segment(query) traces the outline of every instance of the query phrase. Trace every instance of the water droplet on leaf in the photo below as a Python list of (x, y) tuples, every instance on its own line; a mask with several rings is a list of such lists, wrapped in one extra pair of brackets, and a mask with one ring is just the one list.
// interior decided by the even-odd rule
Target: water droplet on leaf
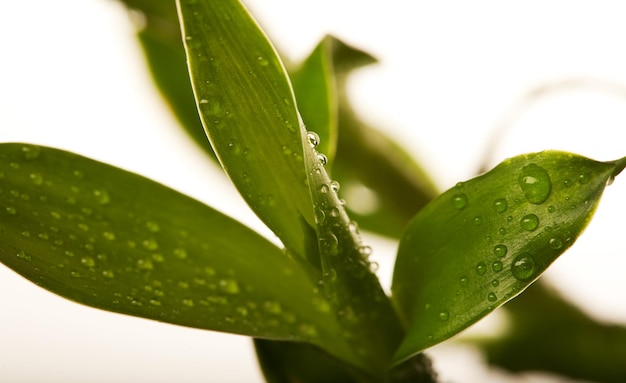
[(502, 262), (498, 261), (494, 261), (492, 264), (492, 270), (495, 272), (500, 272), (503, 268)]
[(531, 278), (534, 274), (535, 270), (535, 266), (534, 259), (527, 255), (520, 255), (514, 259), (511, 265), (511, 269), (513, 276), (519, 280), (526, 280)]
[(530, 164), (523, 167), (519, 177), (518, 182), (527, 200), (533, 204), (540, 204), (546, 201), (550, 194), (552, 185), (550, 177), (545, 169), (535, 164)]
[(239, 291), (239, 286), (236, 280), (232, 279), (221, 279), (219, 282), (219, 287), (221, 291), (230, 294), (237, 294)]
[(494, 254), (498, 257), (502, 257), (506, 255), (508, 251), (507, 247), (506, 246), (502, 244), (499, 244), (495, 246), (493, 250)]
[(459, 194), (457, 194), (452, 197), (452, 203), (453, 207), (459, 210), (464, 209), (467, 204), (467, 196), (463, 193)]
[(325, 166), (327, 163), (327, 158), (324, 154), (320, 153), (318, 153), (317, 156), (319, 163), (323, 166)]
[(477, 274), (482, 276), (483, 275), (486, 273), (487, 267), (485, 263), (481, 262), (479, 262), (476, 267), (476, 272)]
[(307, 137), (308, 141), (310, 147), (314, 149), (319, 145), (320, 139), (318, 134), (314, 132), (311, 131), (307, 133)]
[(501, 213), (505, 212), (508, 206), (506, 201), (504, 198), (500, 198), (495, 200), (493, 205), (494, 209), (497, 213)]
[(539, 221), (538, 217), (534, 214), (527, 214), (521, 219), (520, 224), (522, 228), (523, 229), (527, 231), (531, 231), (535, 230), (538, 226), (539, 225)]
[(444, 310), (439, 313), (439, 319), (442, 321), (447, 321), (449, 318), (449, 312)]

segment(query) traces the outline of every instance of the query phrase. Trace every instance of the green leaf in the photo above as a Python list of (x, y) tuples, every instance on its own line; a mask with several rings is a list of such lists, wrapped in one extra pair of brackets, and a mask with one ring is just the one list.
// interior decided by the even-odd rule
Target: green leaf
[(137, 35), (155, 84), (183, 128), (189, 135), (211, 158), (215, 160), (215, 156), (204, 131), (197, 110), (187, 68), (186, 56), (181, 35), (175, 0), (119, 0), (128, 7), (131, 18), (137, 20), (138, 31)]
[(605, 187), (626, 165), (625, 159), (614, 162), (598, 162), (565, 152), (548, 151), (510, 158), (488, 173), (456, 186), (431, 202), (410, 223), (400, 243), (392, 287), (393, 297), (408, 327), (408, 334), (396, 354), (395, 360), (400, 361), (463, 330), (524, 290), (561, 254), (572, 244), (589, 222)]
[(317, 288), (319, 273), (304, 263), (298, 262), (250, 229), (193, 199), (140, 176), (73, 154), (54, 149), (23, 144), (0, 144), (0, 261), (36, 284), (68, 299), (102, 309), (190, 327), (275, 339), (304, 341), (316, 344), (335, 354), (347, 353), (339, 328), (326, 300)]
[(318, 144), (316, 149), (327, 157), (327, 168), (331, 168), (335, 153), (337, 142), (337, 125), (338, 121), (337, 98), (337, 88), (333, 63), (333, 47), (335, 40), (327, 35), (317, 46), (305, 61), (296, 69), (291, 71), (290, 75), (297, 101), (299, 111), (308, 130), (317, 134)]
[(320, 382), (329, 383), (363, 383), (368, 381), (364, 376), (360, 376), (357, 370), (342, 362), (333, 358), (315, 346), (294, 342), (269, 341), (262, 339), (255, 339), (254, 343), (260, 366), (268, 383), (316, 383)]
[(323, 287), (332, 311), (343, 329), (343, 339), (351, 345), (351, 354), (343, 357), (378, 379), (383, 379), (391, 362), (391, 358), (403, 335), (399, 320), (373, 271), (373, 267), (368, 258), (372, 249), (363, 245), (355, 224), (349, 220), (342, 203), (337, 196), (335, 184), (329, 179), (322, 165), (317, 159), (317, 152), (309, 146), (305, 151), (311, 194), (316, 214), (318, 243), (323, 274)]
[(302, 148), (301, 127), (291, 88), (281, 62), (267, 39), (239, 1), (185, 0), (178, 3), (192, 83), (201, 118), (212, 145), (223, 167), (248, 204), (287, 247), (301, 257), (309, 256), (313, 263), (318, 262), (316, 254), (305, 246), (314, 224), (314, 217), (307, 185)]

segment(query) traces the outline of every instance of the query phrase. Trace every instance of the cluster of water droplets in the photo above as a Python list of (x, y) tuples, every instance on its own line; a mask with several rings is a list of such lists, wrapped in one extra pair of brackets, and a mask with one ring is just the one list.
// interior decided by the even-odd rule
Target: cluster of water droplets
[[(535, 163), (530, 163), (520, 170), (517, 179), (517, 186), (523, 195), (523, 199), (504, 196), (494, 199), (491, 204), (493, 216), (477, 216), (470, 219), (474, 225), (481, 226), (485, 220), (492, 222), (503, 219), (504, 225), (496, 229), (497, 235), (488, 235), (487, 240), (497, 242), (491, 247), (490, 257), (483, 261), (479, 261), (472, 272), (460, 277), (460, 285), (463, 289), (470, 284), (472, 278), (492, 278), (488, 284), (494, 289), (488, 292), (485, 298), (490, 304), (498, 301), (502, 298), (508, 298), (514, 291), (506, 292), (503, 297), (499, 296), (499, 288), (506, 288), (511, 287), (502, 285), (498, 274), (508, 269), (513, 277), (522, 282), (531, 280), (537, 276), (538, 266), (533, 254), (526, 252), (511, 255), (507, 246), (507, 237), (511, 235), (518, 236), (527, 233), (531, 235), (529, 239), (545, 238), (547, 247), (555, 251), (560, 251), (572, 241), (571, 235), (568, 231), (563, 232), (557, 223), (542, 224), (541, 215), (546, 214), (546, 221), (550, 221), (549, 215), (554, 213), (560, 209), (573, 209), (577, 206), (572, 203), (567, 207), (570, 197), (565, 197), (563, 201), (554, 201), (560, 204), (564, 202), (567, 206), (557, 208), (554, 204), (546, 204), (554, 189), (553, 181), (548, 172), (541, 166)], [(451, 194), (450, 201), (453, 208), (460, 211), (464, 210), (473, 202), (463, 190), (464, 183), (459, 183), (456, 187), (457, 191)], [(566, 179), (562, 181), (562, 188), (571, 188), (574, 184), (584, 185), (588, 183), (590, 179), (589, 174), (581, 172), (575, 180)], [(439, 314), (440, 321), (447, 321), (450, 316), (448, 310), (442, 310)], [(524, 211), (517, 219), (514, 213), (506, 213), (510, 211)], [(524, 200), (528, 203), (529, 208), (522, 208)]]
[[(16, 230), (22, 240), (2, 246), (4, 252), (8, 246), (19, 261), (34, 264), (41, 261), (41, 250), (46, 254), (45, 262), (51, 277), (63, 280), (70, 286), (80, 286), (80, 296), (88, 295), (106, 303), (104, 307), (118, 311), (196, 326), (208, 324), (218, 327), (236, 325), (244, 331), (265, 326), (268, 334), (284, 332), (285, 327), (294, 329), (295, 339), (310, 339), (317, 336), (317, 328), (276, 301), (268, 299), (261, 303), (247, 300), (246, 294), (256, 288), (241, 280), (234, 271), (215, 267), (206, 263), (211, 259), (201, 256), (215, 251), (212, 246), (203, 241), (203, 235), (189, 231), (141, 207), (128, 205), (107, 188), (98, 185), (98, 178), (88, 174), (88, 170), (78, 168), (62, 175), (46, 175), (38, 171), (29, 171), (40, 168), (27, 163), (40, 157), (40, 148), (25, 145), (17, 154), (4, 153), (5, 158), (0, 158), (0, 230)], [(131, 230), (120, 230), (108, 217), (109, 211), (118, 216), (122, 214), (125, 227)], [(318, 293), (313, 303), (320, 312), (329, 312), (328, 303)], [(189, 268), (195, 270), (193, 275), (167, 271)]]

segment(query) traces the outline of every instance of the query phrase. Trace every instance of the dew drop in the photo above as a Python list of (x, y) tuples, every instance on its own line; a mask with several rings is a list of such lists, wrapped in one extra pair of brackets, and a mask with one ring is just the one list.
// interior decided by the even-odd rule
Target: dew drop
[(154, 266), (152, 262), (150, 259), (141, 259), (137, 261), (137, 267), (141, 270), (151, 270), (155, 267)]
[(114, 278), (115, 276), (114, 272), (111, 270), (103, 270), (102, 273), (103, 277), (110, 279)]
[(173, 252), (176, 257), (180, 259), (186, 259), (188, 255), (187, 251), (185, 249), (179, 248), (177, 248), (173, 250)]
[(110, 232), (103, 232), (103, 237), (109, 241), (112, 241), (116, 239), (116, 237), (114, 233)]
[(493, 249), (494, 254), (498, 257), (502, 257), (506, 255), (508, 251), (507, 247), (506, 246), (502, 244), (497, 244)]
[(527, 231), (533, 231), (537, 228), (539, 224), (539, 220), (537, 216), (534, 214), (527, 214), (521, 219), (520, 224), (522, 228), (523, 229)]
[(40, 148), (33, 146), (28, 147), (24, 146), (23, 148), (22, 146), (22, 153), (24, 154), (24, 158), (28, 160), (30, 160), (38, 158), (40, 154)]
[(452, 197), (452, 203), (453, 207), (459, 210), (464, 209), (467, 204), (467, 196), (463, 193), (459, 194), (457, 194)]
[(5, 209), (7, 213), (11, 215), (15, 215), (17, 214), (17, 210), (13, 207), (6, 207), (6, 209)]
[(498, 287), (500, 283), (499, 280), (495, 279), (493, 281), (492, 279), (491, 285), (494, 287)]
[(476, 216), (473, 220), (474, 225), (479, 226), (482, 224), (482, 217), (478, 216)]
[(82, 258), (81, 259), (81, 263), (82, 265), (90, 268), (95, 266), (95, 261), (93, 258), (89, 257), (84, 257)]
[(444, 310), (439, 313), (439, 319), (442, 321), (448, 321), (449, 317), (449, 312), (445, 310)]
[(149, 302), (149, 304), (153, 306), (157, 306), (157, 307), (162, 305), (160, 301), (155, 299), (151, 299)]
[(219, 282), (219, 287), (222, 292), (230, 294), (236, 294), (240, 292), (239, 286), (237, 281), (233, 279), (221, 279)]
[(146, 226), (150, 232), (158, 232), (160, 229), (160, 227), (158, 223), (152, 221), (148, 221), (147, 223), (146, 221)]
[(535, 264), (533, 258), (527, 255), (520, 255), (514, 259), (511, 265), (511, 269), (513, 276), (519, 280), (526, 280), (530, 278), (534, 275), (535, 269)]
[(489, 292), (487, 299), (491, 302), (495, 302), (497, 299), (497, 295), (495, 293), (491, 292), (490, 294)]
[(502, 213), (506, 211), (508, 206), (506, 200), (507, 199), (501, 198), (494, 200), (493, 206), (494, 210), (498, 213)]
[(316, 223), (319, 224), (323, 223), (325, 221), (326, 215), (323, 209), (315, 209), (315, 215)]
[(143, 247), (148, 250), (156, 250), (160, 247), (159, 246), (155, 239), (149, 238), (151, 239), (147, 239), (142, 242)]
[(183, 299), (182, 302), (183, 305), (189, 307), (194, 307), (194, 301), (192, 299), (186, 298), (188, 299)]
[(307, 133), (307, 139), (310, 147), (314, 149), (319, 145), (320, 139), (318, 134), (314, 132), (311, 131)]
[(29, 175), (31, 180), (35, 185), (42, 185), (44, 181), (43, 176), (39, 173), (33, 173)]
[(502, 262), (498, 261), (494, 261), (492, 264), (492, 270), (495, 272), (499, 272), (503, 269), (503, 265)]
[(328, 193), (329, 189), (329, 186), (325, 184), (322, 184), (319, 189), (321, 193)]
[(552, 185), (550, 177), (545, 169), (535, 164), (530, 164), (522, 168), (522, 169), (518, 179), (518, 182), (527, 200), (533, 204), (540, 204), (546, 201), (550, 194)]
[(93, 194), (96, 199), (97, 203), (101, 204), (102, 205), (108, 204), (110, 201), (110, 197), (107, 191), (106, 191), (102, 189), (97, 189), (93, 191)]
[(549, 241), (549, 246), (553, 249), (558, 249), (562, 248), (563, 244), (561, 240), (557, 238), (551, 238)]
[(331, 190), (335, 193), (336, 193), (340, 190), (340, 186), (339, 182), (333, 180), (332, 182), (331, 180), (330, 186)]
[(325, 166), (326, 165), (328, 161), (327, 157), (323, 154), (322, 153), (318, 153), (317, 156), (319, 163), (323, 166)]
[(466, 286), (469, 282), (469, 279), (466, 277), (461, 277), (460, 279), (460, 283), (462, 286)]
[(22, 260), (29, 261), (31, 260), (31, 256), (27, 254), (24, 250), (20, 249), (19, 249), (16, 254), (17, 258)]
[(329, 271), (324, 272), (323, 277), (324, 275), (325, 280), (331, 281), (332, 282), (336, 280), (337, 278), (337, 273), (335, 269), (333, 268), (331, 268), (327, 270)]
[(548, 212), (550, 213), (554, 213), (556, 210), (556, 208), (552, 205), (548, 207)]
[(578, 182), (581, 184), (587, 184), (589, 181), (589, 175), (586, 173), (582, 173), (584, 174), (580, 174), (578, 178)]
[(370, 256), (372, 254), (372, 250), (371, 246), (365, 245), (359, 247), (359, 251), (362, 256), (366, 258)]
[(271, 301), (266, 301), (263, 306), (263, 307), (268, 313), (275, 314), (280, 314), (282, 313), (282, 309), (281, 305), (277, 302)]
[(487, 267), (485, 263), (481, 262), (479, 262), (476, 267), (476, 272), (477, 274), (482, 276), (483, 275), (486, 273)]

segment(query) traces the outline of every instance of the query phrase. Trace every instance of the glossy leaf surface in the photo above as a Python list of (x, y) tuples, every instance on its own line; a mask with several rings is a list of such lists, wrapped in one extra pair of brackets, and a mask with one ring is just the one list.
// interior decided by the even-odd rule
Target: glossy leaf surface
[(565, 152), (548, 151), (509, 158), (490, 172), (448, 190), (422, 210), (410, 223), (400, 243), (392, 288), (394, 299), (408, 326), (408, 334), (396, 355), (396, 360), (400, 361), (461, 331), (524, 290), (561, 254), (572, 244), (589, 222), (605, 187), (626, 164), (624, 160), (613, 162), (598, 162)]
[(0, 152), (0, 259), (4, 264), (38, 285), (71, 300), (102, 309), (180, 325), (274, 339), (306, 341), (320, 345), (335, 353), (344, 352), (339, 329), (323, 295), (317, 292), (317, 277), (288, 255), (250, 229), (199, 202), (145, 178), (77, 155), (54, 149), (23, 144), (1, 144)]
[(178, 2), (189, 67), (196, 100), (204, 127), (222, 166), (249, 205), (290, 250), (303, 257), (311, 252), (304, 245), (314, 223), (313, 211), (306, 181), (301, 136), (301, 127), (291, 88), (283, 66), (269, 42), (239, 1), (186, 0)]
[(303, 63), (296, 69), (291, 71), (290, 75), (298, 105), (298, 109), (306, 126), (307, 130), (314, 132), (317, 137), (317, 150), (325, 155), (327, 159), (327, 168), (332, 168), (337, 142), (338, 107), (337, 100), (337, 87), (333, 62), (333, 47), (335, 40), (328, 36), (321, 41)]
[(373, 267), (369, 260), (371, 249), (363, 244), (355, 224), (350, 221), (337, 194), (336, 184), (329, 179), (313, 148), (309, 147), (305, 151), (309, 181), (316, 216), (318, 241), (323, 275), (323, 288), (330, 305), (329, 310), (334, 313), (343, 330), (342, 337), (351, 346), (352, 354), (348, 360), (379, 379), (386, 374), (391, 358), (403, 335), (399, 320), (373, 271)]

